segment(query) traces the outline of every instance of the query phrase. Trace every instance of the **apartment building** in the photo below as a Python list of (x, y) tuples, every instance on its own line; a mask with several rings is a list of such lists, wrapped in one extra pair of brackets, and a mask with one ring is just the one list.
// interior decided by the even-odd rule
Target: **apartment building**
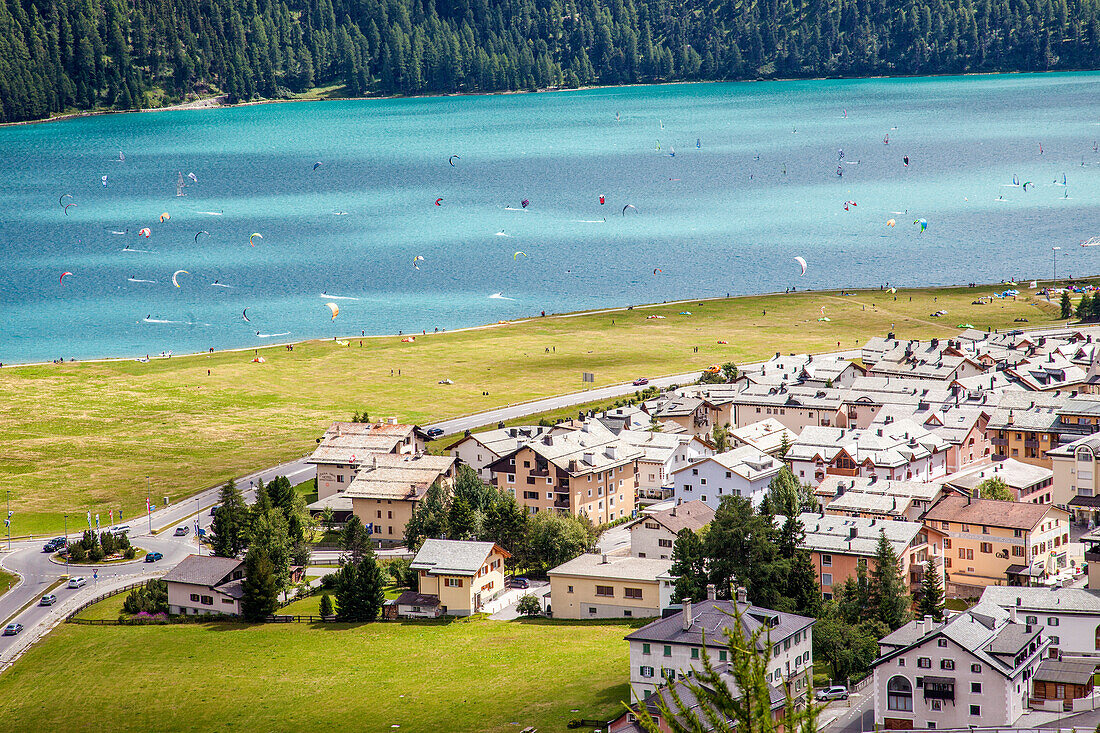
[(319, 501), (344, 491), (354, 478), (360, 467), (373, 456), (382, 454), (405, 455), (416, 455), (424, 452), (426, 438), (416, 426), (397, 423), (394, 418), (383, 422), (369, 423), (334, 422), (319, 440), (317, 447), (305, 462), (316, 465), (316, 483)]
[(630, 533), (630, 555), (641, 558), (655, 558), (663, 560), (671, 559), (675, 540), (678, 533), (685, 528), (697, 532), (710, 523), (716, 511), (702, 501), (690, 501), (659, 512), (646, 512), (627, 526)]
[(362, 465), (354, 479), (345, 491), (344, 496), (351, 500), (352, 510), (370, 530), (375, 541), (381, 544), (398, 544), (404, 541), (405, 527), (417, 505), (433, 484), (438, 483), (447, 491), (453, 486), (455, 474), (455, 458), (451, 456), (419, 455), (374, 455), (369, 464)]
[(725, 496), (735, 496), (749, 498), (754, 506), (758, 506), (767, 492), (768, 485), (784, 466), (782, 462), (750, 446), (742, 446), (726, 452), (711, 456), (674, 471), (671, 476), (674, 500), (678, 503), (701, 501), (716, 510)]
[(1067, 565), (1069, 529), (1067, 512), (1051, 505), (1001, 501), (949, 495), (928, 511), (923, 519), (926, 527), (943, 535), (943, 551), (949, 580), (946, 589), (948, 596), (971, 597), (990, 585), (1033, 585)]

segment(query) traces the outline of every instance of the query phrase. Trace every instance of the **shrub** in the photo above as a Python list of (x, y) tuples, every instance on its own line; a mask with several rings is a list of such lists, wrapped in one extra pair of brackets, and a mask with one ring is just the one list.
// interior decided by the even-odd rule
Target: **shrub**
[(69, 546), (69, 561), (75, 563), (81, 563), (85, 561), (87, 556), (87, 553), (82, 543), (76, 542)]
[(320, 600), (319, 609), (319, 614), (323, 617), (329, 617), (334, 615), (334, 611), (332, 601), (328, 593), (323, 593)]
[(123, 555), (125, 559), (130, 560), (134, 559), (136, 556), (136, 550), (133, 546), (129, 546), (124, 549)]
[(528, 616), (534, 616), (539, 615), (542, 611), (541, 604), (538, 598), (532, 594), (526, 594), (520, 598), (517, 607), (517, 611), (522, 614)]
[(88, 558), (93, 562), (98, 562), (102, 561), (105, 555), (103, 550), (100, 545), (96, 544), (88, 553)]

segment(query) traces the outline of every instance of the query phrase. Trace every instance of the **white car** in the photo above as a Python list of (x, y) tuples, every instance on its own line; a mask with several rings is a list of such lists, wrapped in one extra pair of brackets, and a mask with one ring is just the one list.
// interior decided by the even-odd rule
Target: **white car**
[(87, 582), (86, 578), (81, 576), (82, 577), (76, 577), (70, 578), (68, 582), (67, 587), (71, 589), (82, 588)]
[(849, 696), (848, 689), (844, 686), (831, 686), (818, 690), (815, 696), (818, 701), (839, 700), (847, 700)]

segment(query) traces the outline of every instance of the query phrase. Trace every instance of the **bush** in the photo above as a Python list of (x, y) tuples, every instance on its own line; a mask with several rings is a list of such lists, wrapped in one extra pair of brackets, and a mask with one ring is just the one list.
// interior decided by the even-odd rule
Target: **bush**
[(125, 559), (130, 560), (134, 559), (136, 556), (136, 550), (133, 546), (129, 546), (124, 549), (123, 555)]
[(331, 573), (321, 577), (321, 588), (325, 590), (335, 590), (338, 584), (338, 581), (335, 573)]
[(155, 579), (149, 581), (143, 586), (132, 589), (123, 602), (122, 610), (125, 614), (138, 615), (145, 614), (146, 616), (160, 614), (167, 614), (168, 608), (167, 585), (162, 581)]
[(405, 588), (415, 589), (417, 585), (417, 576), (416, 572), (410, 570), (411, 561), (406, 558), (397, 558), (392, 560), (387, 564), (386, 568), (396, 585)]
[(517, 611), (522, 614), (530, 617), (538, 615), (542, 612), (541, 604), (538, 598), (532, 594), (526, 594), (520, 598), (517, 607)]
[(96, 543), (88, 553), (88, 558), (93, 562), (101, 562), (105, 556), (102, 547)]
[(323, 617), (329, 617), (334, 615), (334, 611), (332, 601), (328, 593), (323, 593), (320, 600), (319, 609), (319, 614)]
[(69, 561), (75, 563), (81, 563), (85, 561), (87, 556), (87, 552), (82, 543), (76, 542), (69, 546)]

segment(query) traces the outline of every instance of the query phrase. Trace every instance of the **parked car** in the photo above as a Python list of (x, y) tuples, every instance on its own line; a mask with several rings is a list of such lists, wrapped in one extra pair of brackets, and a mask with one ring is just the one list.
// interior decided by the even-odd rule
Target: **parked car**
[(3, 634), (5, 636), (13, 636), (19, 633), (23, 630), (22, 624), (13, 622), (8, 624), (4, 629)]
[(426, 433), (427, 437), (432, 438), (441, 437), (444, 433), (444, 429), (437, 427), (427, 429)]
[(183, 525), (176, 528), (174, 532), (174, 536), (185, 536), (189, 533), (189, 528), (187, 525)]
[(849, 696), (849, 692), (845, 686), (831, 686), (818, 690), (815, 696), (818, 701), (841, 700), (847, 700)]
[(649, 381), (648, 378), (642, 377), (634, 380), (632, 384), (635, 386), (641, 386), (648, 385)]
[(56, 602), (57, 598), (55, 594), (51, 593), (43, 596), (40, 601), (39, 605), (44, 606), (52, 606)]
[(80, 588), (87, 584), (86, 578), (81, 576), (77, 576), (69, 579), (67, 586), (68, 588), (73, 589)]
[(514, 577), (509, 583), (510, 586), (514, 588), (525, 589), (530, 588), (530, 581), (525, 577)]
[(43, 551), (51, 553), (56, 552), (62, 549), (66, 546), (66, 540), (63, 536), (49, 540), (43, 547)]
[(162, 553), (158, 552), (149, 552), (145, 557), (144, 562), (148, 563), (152, 563), (161, 560), (163, 557)]

